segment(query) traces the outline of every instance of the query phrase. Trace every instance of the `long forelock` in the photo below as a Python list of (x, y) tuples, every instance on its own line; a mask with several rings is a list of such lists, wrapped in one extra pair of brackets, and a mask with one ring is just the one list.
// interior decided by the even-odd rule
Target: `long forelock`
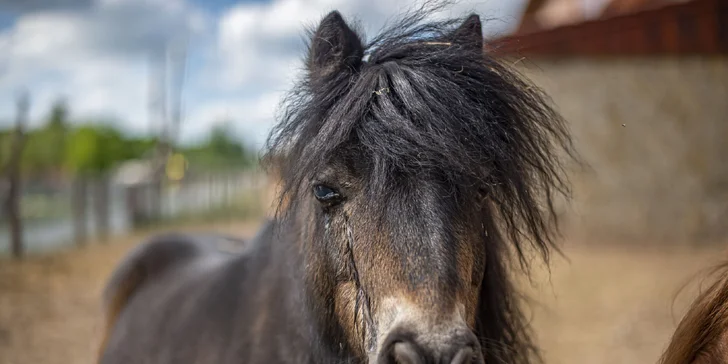
[(288, 97), (282, 121), (276, 126), (268, 142), (269, 153), (282, 155), (283, 200), (295, 201), (307, 193), (306, 184), (328, 162), (340, 156), (342, 149), (355, 149), (374, 169), (369, 173), (371, 182), (384, 186), (393, 173), (417, 176), (430, 170), (450, 183), (466, 183), (486, 190), (495, 206), (505, 234), (521, 254), (522, 242), (529, 242), (547, 257), (552, 244), (554, 221), (553, 198), (556, 193), (568, 194), (567, 184), (563, 177), (561, 160), (563, 156), (574, 156), (564, 121), (551, 107), (542, 91), (529, 83), (510, 67), (486, 54), (480, 49), (473, 49), (447, 38), (457, 20), (423, 23), (414, 17), (407, 17), (369, 43), (366, 52), (368, 59), (359, 69), (341, 73), (324, 80), (303, 79)]

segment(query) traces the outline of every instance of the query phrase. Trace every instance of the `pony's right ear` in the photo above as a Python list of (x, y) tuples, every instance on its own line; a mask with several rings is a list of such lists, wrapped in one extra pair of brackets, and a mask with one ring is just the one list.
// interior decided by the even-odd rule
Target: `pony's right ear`
[(360, 38), (347, 24), (338, 11), (332, 11), (323, 19), (314, 33), (311, 42), (307, 59), (307, 66), (310, 76), (315, 79), (327, 76), (346, 69), (357, 69), (361, 64), (364, 51), (364, 47)]
[(483, 43), (482, 24), (480, 18), (477, 14), (471, 14), (451, 35), (454, 41), (463, 45), (477, 49), (483, 49)]

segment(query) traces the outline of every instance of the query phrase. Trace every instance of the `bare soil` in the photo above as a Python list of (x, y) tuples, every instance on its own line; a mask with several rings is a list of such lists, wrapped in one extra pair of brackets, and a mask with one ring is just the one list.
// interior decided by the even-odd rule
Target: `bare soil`
[[(533, 323), (547, 363), (564, 364), (616, 363), (631, 364), (655, 363), (700, 282), (696, 275), (725, 256), (721, 247), (697, 249), (667, 249), (606, 245), (575, 246), (567, 244), (565, 253), (569, 261), (557, 257), (553, 262), (550, 276), (546, 269), (538, 269), (527, 292), (534, 301), (532, 306)], [(130, 248), (143, 239), (140, 234), (48, 256), (30, 258), (22, 262), (0, 261), (0, 364), (82, 364), (94, 362), (101, 331), (100, 292), (112, 269)], [(245, 236), (252, 235), (257, 225), (253, 223), (225, 224), (189, 227), (184, 230), (212, 230)]]
[(550, 278), (545, 268), (538, 272), (529, 294), (536, 302), (532, 305), (533, 323), (547, 363), (564, 364), (591, 364), (612, 363), (635, 364), (656, 363), (682, 317), (704, 283), (708, 270), (727, 257), (722, 247), (714, 246), (698, 250), (681, 248), (659, 249), (653, 245), (649, 248), (623, 246), (583, 246), (564, 249), (569, 261), (562, 259), (553, 262)]
[[(30, 258), (20, 262), (0, 260), (0, 364), (90, 364), (95, 362), (101, 334), (103, 332), (100, 297), (104, 285), (115, 266), (126, 253), (144, 239), (150, 232), (110, 240), (106, 245), (97, 243), (85, 247), (47, 256)], [(178, 231), (212, 231), (242, 236), (252, 236), (259, 223), (248, 223), (223, 223), (173, 228)]]

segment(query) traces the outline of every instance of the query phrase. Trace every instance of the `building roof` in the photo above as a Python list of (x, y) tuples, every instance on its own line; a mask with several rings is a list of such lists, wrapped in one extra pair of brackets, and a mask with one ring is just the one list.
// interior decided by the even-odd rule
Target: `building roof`
[(565, 56), (570, 55), (633, 55), (728, 54), (728, 0), (532, 0), (526, 8), (517, 31), (512, 35), (491, 41), (487, 46), (489, 51), (504, 54)]
[(600, 13), (600, 18), (604, 18), (621, 15), (647, 10), (654, 9), (661, 7), (678, 3), (683, 3), (691, 1), (689, 0), (611, 0), (606, 3)]
[(637, 12), (690, 1), (691, 0), (530, 0), (527, 5), (516, 33), (524, 34), (543, 31), (562, 26), (575, 24), (588, 21), (594, 21)]

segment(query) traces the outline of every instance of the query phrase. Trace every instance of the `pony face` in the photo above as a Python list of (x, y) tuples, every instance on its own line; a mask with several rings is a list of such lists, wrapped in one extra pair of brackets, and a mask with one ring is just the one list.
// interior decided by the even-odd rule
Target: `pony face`
[(345, 339), (331, 345), (350, 348), (360, 360), (379, 363), (462, 363), (498, 360), (514, 363), (528, 362), (531, 348), (506, 270), (508, 253), (504, 235), (520, 257), (527, 241), (546, 255), (551, 243), (550, 221), (551, 193), (565, 186), (560, 178), (556, 146), (569, 148), (569, 139), (558, 115), (550, 109), (537, 89), (521, 80), (514, 72), (484, 54), (480, 17), (418, 25), (424, 15), (417, 12), (366, 45), (336, 11), (325, 17), (311, 36), (304, 78), (287, 101), (286, 112), (269, 139), (270, 150), (280, 156), (285, 210), (296, 220), (305, 257), (306, 280), (314, 293), (308, 304), (320, 313), (322, 324), (335, 338), (339, 332)]
[(485, 270), (486, 233), (482, 219), (487, 213), (483, 196), (449, 182), (445, 178), (425, 172), (420, 175), (400, 175), (395, 171), (388, 172), (384, 181), (374, 181), (383, 175), (369, 165), (369, 156), (358, 156), (351, 150), (341, 150), (341, 157), (329, 162), (310, 183), (312, 215), (309, 224), (314, 237), (316, 254), (326, 256), (327, 273), (334, 276), (334, 308), (337, 321), (344, 329), (350, 344), (376, 362), (394, 362), (394, 358), (411, 356), (443, 360), (448, 363), (460, 356), (465, 360), (479, 356), (480, 345), (474, 333), (478, 297)]

